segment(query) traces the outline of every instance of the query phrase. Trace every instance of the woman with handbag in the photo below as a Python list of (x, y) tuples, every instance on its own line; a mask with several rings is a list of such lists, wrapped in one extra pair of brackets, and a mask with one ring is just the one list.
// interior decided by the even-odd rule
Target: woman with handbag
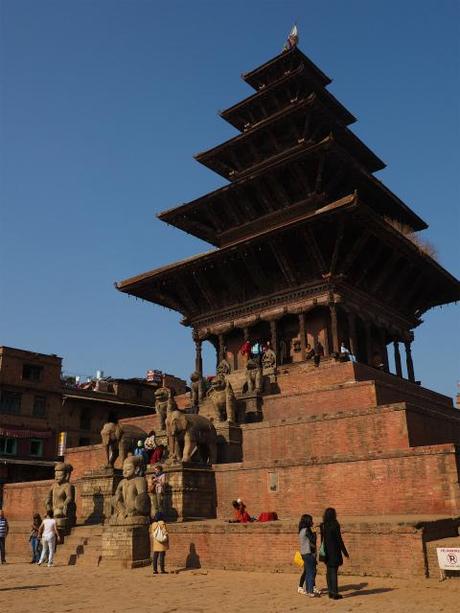
[(339, 524), (336, 517), (336, 510), (333, 508), (327, 508), (324, 513), (323, 518), (323, 522), (320, 526), (321, 536), (321, 543), (319, 559), (326, 564), (326, 575), (329, 598), (336, 600), (344, 598), (338, 592), (338, 569), (343, 563), (342, 553), (346, 558), (350, 558), (343, 541)]
[(316, 557), (316, 533), (312, 531), (313, 524), (313, 520), (312, 516), (308, 514), (303, 514), (300, 519), (298, 528), (299, 534), (300, 553), (304, 564), (303, 571), (299, 581), (298, 593), (307, 595), (312, 598), (321, 595), (315, 586), (316, 568), (317, 564)]
[(165, 567), (165, 556), (166, 552), (169, 548), (169, 537), (165, 523), (161, 512), (157, 512), (154, 517), (151, 527), (151, 531), (153, 544), (153, 574), (158, 574), (158, 562), (159, 560), (161, 574), (166, 574)]

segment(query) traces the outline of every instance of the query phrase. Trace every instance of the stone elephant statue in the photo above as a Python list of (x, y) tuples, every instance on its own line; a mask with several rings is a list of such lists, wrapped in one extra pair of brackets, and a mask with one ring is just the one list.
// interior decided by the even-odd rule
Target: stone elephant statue
[(129, 452), (133, 452), (138, 440), (145, 440), (147, 433), (139, 427), (126, 424), (121, 425), (112, 422), (108, 422), (102, 427), (101, 434), (102, 443), (105, 448), (107, 465), (113, 468), (118, 457), (119, 457), (122, 465)]
[(179, 410), (176, 410), (168, 414), (167, 419), (168, 448), (170, 456), (173, 460), (188, 462), (192, 461), (192, 457), (196, 450), (199, 452), (203, 461), (212, 464), (217, 461), (217, 435), (215, 427), (210, 420), (201, 415), (189, 414)]

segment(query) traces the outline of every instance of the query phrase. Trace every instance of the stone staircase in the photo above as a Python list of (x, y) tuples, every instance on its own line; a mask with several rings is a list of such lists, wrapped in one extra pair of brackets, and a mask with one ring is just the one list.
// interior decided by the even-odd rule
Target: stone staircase
[(101, 560), (102, 538), (102, 525), (82, 525), (73, 528), (71, 534), (65, 537), (63, 543), (58, 546), (56, 554), (56, 561), (58, 564), (77, 565), (98, 566)]

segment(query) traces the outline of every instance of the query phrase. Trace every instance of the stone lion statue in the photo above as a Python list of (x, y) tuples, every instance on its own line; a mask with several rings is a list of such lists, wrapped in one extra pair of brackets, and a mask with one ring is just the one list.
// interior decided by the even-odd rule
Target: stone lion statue
[(236, 422), (236, 399), (230, 382), (222, 375), (217, 375), (212, 379), (208, 395), (212, 402), (216, 413), (217, 420), (221, 422), (226, 421)]
[(217, 461), (217, 435), (215, 427), (210, 420), (205, 417), (200, 415), (188, 414), (180, 410), (176, 410), (168, 414), (167, 421), (168, 447), (171, 459), (190, 463), (195, 452), (198, 451), (203, 461), (212, 464)]
[(166, 418), (168, 413), (173, 411), (177, 409), (177, 405), (174, 398), (175, 393), (173, 389), (165, 386), (162, 386), (155, 391), (155, 411), (159, 414), (160, 418), (160, 429), (165, 431), (166, 427)]
[(101, 431), (101, 437), (103, 446), (105, 447), (107, 466), (113, 468), (118, 457), (119, 457), (122, 464), (129, 454), (135, 447), (138, 440), (145, 440), (148, 434), (142, 429), (132, 425), (114, 423), (108, 421), (103, 427)]

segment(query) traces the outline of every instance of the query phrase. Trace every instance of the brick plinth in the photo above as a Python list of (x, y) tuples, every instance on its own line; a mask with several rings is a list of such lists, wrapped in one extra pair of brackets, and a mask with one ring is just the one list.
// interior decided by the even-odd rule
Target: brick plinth
[(212, 518), (216, 517), (216, 496), (215, 473), (210, 467), (202, 467), (187, 463), (164, 464), (164, 470), (166, 474), (166, 484), (164, 500), (164, 511), (168, 520), (173, 521), (182, 521), (186, 520)]
[(76, 485), (79, 492), (78, 518), (80, 523), (93, 524), (102, 523), (111, 516), (112, 510), (112, 498), (118, 485), (122, 478), (120, 470), (105, 467), (90, 471), (80, 478)]
[(150, 561), (150, 552), (149, 525), (105, 525), (103, 529), (102, 538), (102, 550), (101, 565), (128, 568), (132, 568), (149, 565)]

